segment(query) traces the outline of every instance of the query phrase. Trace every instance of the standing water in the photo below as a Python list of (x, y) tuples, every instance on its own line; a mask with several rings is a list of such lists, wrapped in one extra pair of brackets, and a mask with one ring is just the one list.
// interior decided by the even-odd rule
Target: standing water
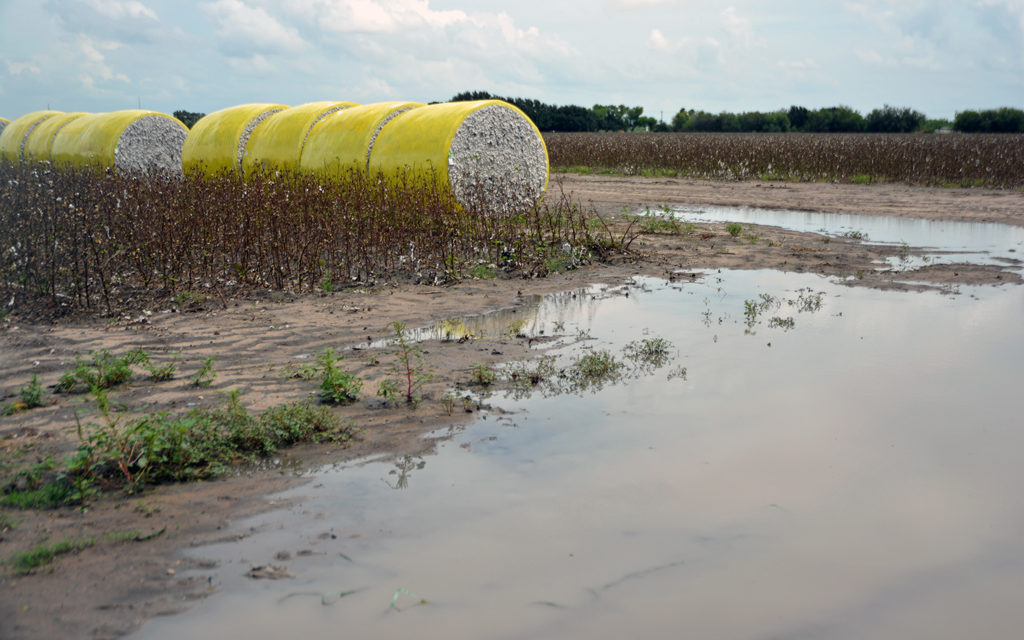
[[(316, 470), (310, 483), (287, 494), (300, 503), (238, 524), (252, 537), (191, 552), (221, 562), (212, 579), (218, 594), (196, 605), (187, 615), (148, 622), (137, 637), (564, 638), (646, 637), (739, 638), (913, 638), (1016, 637), (1024, 624), (1018, 596), (1024, 584), (1023, 430), (1019, 366), (1024, 360), (1024, 287), (961, 288), (961, 294), (888, 292), (846, 287), (813, 275), (760, 271), (721, 271), (683, 285), (652, 279), (636, 281), (627, 296), (597, 289), (547, 298), (537, 307), (532, 330), (580, 337), (552, 350), (563, 370), (585, 353), (612, 355), (629, 375), (551, 393), (497, 394), (487, 401), (499, 408), (440, 443), (437, 454), (388, 464), (370, 461)], [(659, 338), (669, 342), (668, 359), (638, 367), (627, 355)], [(254, 564), (285, 564), (294, 578), (272, 581), (243, 577)]]

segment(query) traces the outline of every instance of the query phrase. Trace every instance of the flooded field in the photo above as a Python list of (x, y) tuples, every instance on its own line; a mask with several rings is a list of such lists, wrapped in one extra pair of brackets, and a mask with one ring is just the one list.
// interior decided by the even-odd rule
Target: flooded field
[[(647, 278), (620, 289), (592, 288), (539, 299), (532, 311), (463, 320), (432, 331), (495, 333), (510, 327), (527, 335), (562, 336), (548, 351), (554, 371), (566, 371), (585, 354), (603, 354), (621, 365), (617, 373), (582, 385), (526, 385), (518, 392), (496, 392), (478, 420), (439, 441), (436, 455), (324, 468), (310, 473), (310, 483), (286, 495), (299, 503), (236, 525), (244, 539), (195, 550), (190, 555), (218, 561), (210, 586), (217, 593), (182, 616), (155, 619), (140, 630), (138, 638), (216, 637), (501, 638), (693, 637), (710, 638), (947, 638), (1016, 636), (1024, 620), (1017, 595), (1024, 580), (1024, 505), (1017, 495), (1024, 476), (1020, 368), (1024, 358), (1024, 287), (961, 288), (960, 295), (877, 291), (846, 286), (817, 276), (766, 271), (722, 271), (682, 284)], [(655, 342), (667, 346), (662, 358), (632, 360), (636, 346)], [(254, 580), (246, 575), (256, 565), (270, 566), (261, 575), (283, 578)]]
[(1024, 252), (1024, 227), (993, 223), (953, 221), (941, 221), (843, 213), (830, 213), (742, 207), (674, 207), (666, 212), (685, 222), (734, 222), (739, 224), (776, 226), (795, 231), (850, 237), (874, 243), (909, 246), (929, 249), (923, 257), (917, 256), (901, 266), (905, 268), (918, 267), (931, 263), (964, 261), (980, 264), (1019, 264)]

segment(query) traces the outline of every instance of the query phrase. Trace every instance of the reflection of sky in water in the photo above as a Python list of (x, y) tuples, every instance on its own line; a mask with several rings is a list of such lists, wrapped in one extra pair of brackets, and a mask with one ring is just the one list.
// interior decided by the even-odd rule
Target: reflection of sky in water
[[(190, 552), (223, 559), (217, 578), (224, 591), (183, 617), (155, 620), (139, 637), (236, 636), (487, 638), (531, 637), (858, 638), (947, 638), (1016, 636), (1024, 618), (1016, 598), (1024, 581), (1024, 503), (1018, 497), (1024, 474), (1019, 363), (1024, 362), (1024, 287), (967, 289), (959, 296), (850, 289), (811, 275), (728, 271), (680, 286), (649, 279), (629, 294), (584, 299), (565, 321), (593, 332), (591, 346), (616, 350), (645, 334), (672, 340), (677, 358), (665, 371), (591, 395), (492, 401), (515, 413), (490, 415), (465, 429), (407, 475), (408, 489), (396, 491), (392, 464), (371, 463), (318, 474), (316, 484), (295, 491), (304, 501), (289, 511), (255, 518), (241, 526), (264, 526), (264, 532), (244, 541)], [(274, 551), (320, 548), (325, 554), (287, 561), (295, 580), (255, 583), (239, 576), (252, 564), (271, 562)], [(765, 317), (748, 329), (743, 304), (765, 293), (781, 301), (776, 313), (795, 319), (791, 330), (769, 328)], [(388, 611), (398, 587), (428, 599), (429, 605)], [(806, 313), (785, 302), (808, 292), (823, 292), (820, 310)], [(325, 607), (317, 597), (287, 594), (366, 589)], [(667, 380), (666, 370), (676, 365), (688, 367), (687, 379)], [(316, 539), (330, 529), (338, 539)]]
[[(673, 215), (687, 222), (731, 222), (782, 227), (793, 231), (823, 233), (834, 236), (855, 232), (865, 234), (867, 242), (900, 244), (905, 242), (912, 247), (924, 247), (953, 254), (932, 255), (932, 259), (942, 262), (963, 261), (978, 263), (1001, 263), (998, 258), (1024, 259), (1024, 227), (992, 223), (979, 223), (952, 221), (935, 221), (912, 218), (767, 209), (747, 207), (722, 207), (680, 206), (671, 209)], [(964, 252), (985, 252), (986, 255), (972, 255)], [(925, 263), (915, 262), (913, 266), (921, 266)]]

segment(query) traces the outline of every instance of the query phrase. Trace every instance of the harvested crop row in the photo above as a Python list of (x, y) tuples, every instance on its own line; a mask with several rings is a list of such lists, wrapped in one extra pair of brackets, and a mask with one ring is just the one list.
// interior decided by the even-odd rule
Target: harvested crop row
[(725, 133), (547, 133), (545, 137), (553, 166), (561, 170), (609, 171), (629, 175), (673, 175), (703, 179), (743, 179), (856, 182), (877, 180), (929, 185), (984, 186), (1000, 188), (1018, 188), (1024, 186), (1024, 134), (964, 134), (942, 135), (903, 134)]

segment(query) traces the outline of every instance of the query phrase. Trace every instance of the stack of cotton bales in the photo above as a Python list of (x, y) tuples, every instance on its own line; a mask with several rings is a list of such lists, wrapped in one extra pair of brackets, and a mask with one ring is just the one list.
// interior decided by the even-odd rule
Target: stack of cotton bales
[(132, 110), (93, 114), (36, 111), (11, 121), (0, 132), (0, 157), (9, 161), (37, 160), (70, 165), (114, 168), (121, 172), (163, 171), (207, 175), (261, 171), (306, 171), (328, 178), (344, 176), (353, 170), (393, 177), (401, 175), (415, 179), (435, 180), (464, 206), (509, 210), (533, 207), (540, 201), (548, 180), (548, 156), (542, 136), (530, 119), (513, 105), (495, 100), (424, 105), (416, 102), (386, 102), (364, 105), (348, 102), (315, 102), (293, 107), (272, 103), (244, 104), (217, 111), (200, 119), (190, 131), (174, 117), (152, 111)]
[(40, 111), (27, 114), (11, 122), (0, 134), (0, 157), (12, 162), (28, 160), (49, 161), (57, 165), (89, 166), (105, 169), (114, 168), (120, 172), (139, 173), (158, 170), (181, 174), (181, 150), (189, 130), (179, 121), (169, 115), (147, 110), (125, 110), (115, 112), (92, 114), (75, 113), (67, 114), (56, 111)]
[(429, 172), (450, 189), (456, 200), (465, 206), (481, 206), (487, 209), (518, 210), (532, 207), (540, 201), (547, 184), (549, 168), (546, 147), (539, 131), (530, 119), (513, 105), (496, 100), (434, 104), (409, 110), (394, 118), (381, 129), (370, 150), (369, 170), (387, 174), (398, 171)]
[(70, 122), (88, 114), (83, 112), (74, 112), (72, 113), (59, 113), (46, 118), (37, 124), (24, 138), (21, 156), (23, 160), (51, 161), (53, 144), (58, 133)]
[(23, 160), (23, 153), (28, 137), (36, 127), (46, 120), (62, 112), (46, 110), (28, 113), (10, 122), (0, 133), (0, 159), (15, 163)]
[(300, 169), (326, 177), (341, 177), (353, 170), (366, 172), (369, 168), (371, 149), (382, 128), (394, 118), (411, 109), (425, 106), (421, 102), (383, 102), (354, 107), (328, 116), (315, 125), (309, 133), (300, 158)]
[(212, 175), (224, 172), (241, 172), (242, 162), (250, 136), (257, 126), (272, 115), (288, 108), (285, 104), (258, 103), (234, 106), (206, 115), (193, 125), (184, 143), (182, 151), (182, 167), (185, 173), (195, 173)]
[(401, 172), (415, 176), (429, 176), (448, 188), (461, 205), (505, 210), (529, 208), (538, 203), (546, 187), (549, 169), (546, 147), (538, 129), (519, 109), (502, 101), (487, 101), (443, 103), (423, 106), (416, 103), (378, 103), (341, 111), (321, 120), (310, 132), (302, 153), (300, 169), (328, 176), (340, 175), (354, 168), (366, 168), (368, 172), (395, 175)]
[(246, 174), (255, 170), (270, 171), (298, 171), (303, 149), (313, 128), (324, 119), (359, 105), (353, 102), (314, 102), (285, 109), (271, 115), (254, 128), (246, 145), (242, 160), (242, 171)]

